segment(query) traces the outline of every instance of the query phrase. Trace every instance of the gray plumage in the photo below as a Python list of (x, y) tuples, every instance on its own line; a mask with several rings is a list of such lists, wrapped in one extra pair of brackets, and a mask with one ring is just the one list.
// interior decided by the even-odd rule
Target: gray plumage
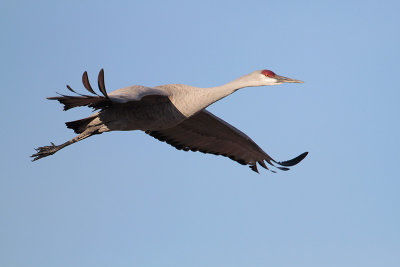
[(274, 85), (286, 82), (293, 82), (300, 83), (300, 81), (280, 76), (268, 70), (255, 71), (234, 81), (218, 87), (201, 88), (178, 84), (163, 85), (155, 87), (131, 86), (107, 93), (104, 81), (104, 71), (101, 70), (98, 77), (98, 85), (101, 95), (95, 92), (89, 82), (87, 72), (83, 73), (82, 80), (84, 87), (93, 95), (80, 94), (76, 92), (69, 86), (66, 87), (78, 96), (63, 95), (56, 97), (49, 97), (50, 100), (57, 100), (64, 105), (64, 110), (87, 105), (97, 111), (92, 116), (79, 120), (67, 122), (66, 126), (74, 130), (78, 135), (74, 138), (58, 146), (53, 144), (38, 148), (36, 153), (32, 155), (34, 161), (53, 154), (62, 148), (96, 134), (112, 131), (120, 131), (141, 130), (153, 137), (169, 144), (180, 150), (189, 151), (198, 151), (227, 157), (249, 167), (258, 173), (257, 164), (269, 170), (265, 162), (281, 170), (285, 170), (301, 161), (308, 154), (306, 152), (289, 161), (277, 162), (261, 149), (250, 137), (231, 125), (209, 112), (204, 108), (242, 88), (252, 86)]

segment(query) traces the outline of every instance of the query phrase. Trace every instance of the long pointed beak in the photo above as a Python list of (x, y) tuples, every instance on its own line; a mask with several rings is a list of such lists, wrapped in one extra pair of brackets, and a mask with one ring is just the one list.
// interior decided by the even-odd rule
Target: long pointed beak
[(276, 74), (274, 78), (278, 80), (278, 82), (285, 83), (304, 83), (303, 81), (299, 80), (297, 80), (281, 76), (277, 75)]

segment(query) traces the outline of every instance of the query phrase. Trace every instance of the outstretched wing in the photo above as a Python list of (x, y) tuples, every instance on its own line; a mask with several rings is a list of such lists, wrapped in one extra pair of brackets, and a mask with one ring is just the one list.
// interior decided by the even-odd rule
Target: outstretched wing
[(258, 173), (257, 162), (263, 167), (268, 169), (264, 161), (275, 167), (274, 163), (278, 164), (277, 168), (281, 170), (290, 170), (286, 167), (294, 166), (307, 156), (308, 152), (302, 154), (293, 159), (282, 162), (278, 162), (273, 159), (267, 154), (248, 136), (236, 128), (206, 110), (204, 110), (191, 117), (173, 128), (155, 131), (146, 131), (146, 133), (161, 141), (164, 141), (169, 144), (180, 150), (189, 151), (198, 151), (227, 157), (243, 165), (248, 165), (254, 171)]
[(97, 94), (93, 89), (89, 81), (86, 70), (83, 74), (82, 79), (83, 84), (87, 91), (93, 95), (79, 94), (68, 85), (67, 88), (71, 91), (79, 96), (71, 96), (60, 94), (62, 96), (54, 97), (48, 97), (49, 100), (57, 100), (64, 105), (64, 111), (75, 107), (86, 106), (90, 107), (96, 110), (99, 109), (104, 109), (115, 103), (125, 103), (139, 101), (146, 99), (147, 100), (157, 100), (161, 99), (165, 100), (168, 98), (168, 94), (164, 91), (159, 89), (141, 86), (132, 86), (116, 90), (108, 94), (105, 87), (104, 78), (104, 70), (101, 69), (98, 76), (98, 85), (101, 95)]

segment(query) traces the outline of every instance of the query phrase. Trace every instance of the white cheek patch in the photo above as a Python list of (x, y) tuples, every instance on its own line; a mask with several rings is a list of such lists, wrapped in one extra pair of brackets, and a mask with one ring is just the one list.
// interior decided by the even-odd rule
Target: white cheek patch
[(266, 77), (268, 84), (272, 84), (270, 85), (276, 84), (280, 84), (280, 82), (278, 82), (278, 80), (274, 78), (268, 77), (266, 75)]

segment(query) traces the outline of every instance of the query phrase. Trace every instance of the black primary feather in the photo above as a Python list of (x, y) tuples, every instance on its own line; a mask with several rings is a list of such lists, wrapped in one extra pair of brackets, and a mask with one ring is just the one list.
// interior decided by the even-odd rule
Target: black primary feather
[(82, 82), (85, 88), (90, 92), (96, 95), (98, 95), (92, 88), (89, 81), (87, 71), (85, 71), (82, 76)]
[(101, 69), (98, 76), (98, 86), (100, 90), (104, 96), (104, 97), (108, 99), (109, 98), (106, 91), (105, 87), (104, 76), (104, 71), (105, 70)]

